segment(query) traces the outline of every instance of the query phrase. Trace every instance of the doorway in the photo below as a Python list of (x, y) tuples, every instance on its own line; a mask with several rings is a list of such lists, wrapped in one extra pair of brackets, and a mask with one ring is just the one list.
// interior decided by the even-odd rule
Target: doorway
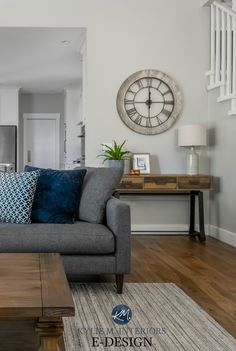
[(47, 168), (60, 169), (60, 157), (59, 153), (60, 145), (60, 114), (38, 113), (27, 114), (29, 113), (23, 115), (23, 156), (24, 164), (27, 165), (43, 168)]
[[(85, 121), (85, 114), (84, 109), (85, 91), (86, 37), (86, 28), (60, 27), (51, 28), (35, 27), (9, 27), (0, 29), (0, 38), (2, 53), (0, 57), (0, 75), (1, 79), (0, 96), (4, 106), (4, 112), (1, 117), (1, 124), (13, 124), (17, 126), (17, 150), (18, 170), (22, 170), (25, 164), (35, 164), (47, 166), (54, 168), (65, 169), (78, 166), (84, 157), (84, 152), (81, 147), (81, 128)], [(49, 164), (49, 159), (55, 154), (55, 150), (50, 153), (46, 152), (44, 148), (52, 148), (48, 140), (43, 140), (42, 134), (46, 139), (48, 130), (55, 129), (56, 120), (28, 120), (26, 129), (23, 120), (23, 114), (60, 114), (59, 163), (58, 167), (58, 158)], [(41, 130), (40, 139), (33, 143), (31, 136), (36, 134), (37, 130)], [(29, 137), (24, 142), (23, 135)], [(41, 150), (35, 150), (39, 144)], [(65, 132), (67, 130), (67, 139)]]

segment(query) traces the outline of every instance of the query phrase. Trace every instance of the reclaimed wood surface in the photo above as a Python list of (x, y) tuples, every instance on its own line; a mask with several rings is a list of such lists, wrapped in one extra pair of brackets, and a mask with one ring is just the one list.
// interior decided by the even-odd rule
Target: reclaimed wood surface
[(46, 317), (52, 316), (53, 317), (70, 316), (74, 316), (74, 305), (71, 292), (69, 287), (62, 262), (58, 254), (53, 254), (41, 253), (40, 256), (41, 285), (42, 287), (42, 307), (43, 311), (42, 315)]
[(137, 176), (131, 175), (124, 175), (117, 189), (119, 193), (147, 193), (151, 192), (155, 193), (166, 191), (180, 192), (186, 190), (184, 191), (199, 190), (210, 190), (212, 187), (213, 177), (208, 175), (198, 175), (194, 176), (186, 175), (167, 175), (151, 174), (146, 175), (141, 175)]
[(0, 350), (9, 351), (62, 351), (64, 350), (62, 317), (74, 315), (74, 307), (72, 297), (59, 254), (37, 254), (39, 253), (6, 254), (2, 253), (0, 256)]
[(39, 254), (33, 254), (29, 253), (25, 254), (15, 254), (1, 253), (0, 256), (0, 318), (9, 317), (38, 317), (42, 315), (41, 281), (40, 277)]
[(179, 176), (178, 179), (178, 189), (189, 189), (193, 190), (204, 189), (210, 189), (212, 185), (212, 177), (210, 176)]
[(23, 319), (24, 318), (18, 319), (12, 319), (12, 318), (8, 320), (4, 319), (0, 319), (0, 351), (32, 351), (39, 350), (40, 344), (40, 340), (38, 336), (35, 331), (35, 327), (38, 319), (29, 318)]

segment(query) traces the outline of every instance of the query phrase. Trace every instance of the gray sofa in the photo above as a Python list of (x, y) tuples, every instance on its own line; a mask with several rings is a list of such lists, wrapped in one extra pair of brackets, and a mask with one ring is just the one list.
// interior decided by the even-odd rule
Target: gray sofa
[(63, 260), (65, 271), (69, 280), (78, 280), (80, 274), (116, 274), (117, 292), (122, 294), (123, 280), (124, 273), (130, 273), (130, 258), (131, 254), (130, 243), (130, 210), (128, 205), (111, 196), (105, 205), (105, 215), (102, 223), (90, 223), (87, 221), (77, 221), (73, 224), (50, 224), (44, 223), (20, 224), (0, 223), (0, 252), (59, 252)]

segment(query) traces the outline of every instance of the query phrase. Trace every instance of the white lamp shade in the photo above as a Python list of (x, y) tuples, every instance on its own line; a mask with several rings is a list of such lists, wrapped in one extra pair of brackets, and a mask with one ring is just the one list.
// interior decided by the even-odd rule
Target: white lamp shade
[(181, 146), (203, 146), (207, 145), (207, 136), (206, 127), (203, 125), (198, 124), (200, 125), (187, 125), (183, 126), (178, 129), (178, 145)]

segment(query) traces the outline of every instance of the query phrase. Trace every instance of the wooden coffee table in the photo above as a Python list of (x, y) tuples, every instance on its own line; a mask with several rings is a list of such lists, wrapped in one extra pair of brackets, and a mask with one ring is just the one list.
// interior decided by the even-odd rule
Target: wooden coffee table
[(74, 306), (72, 297), (59, 254), (41, 254), (36, 253), (8, 254), (0, 254), (0, 351), (64, 351), (62, 316), (74, 316)]

